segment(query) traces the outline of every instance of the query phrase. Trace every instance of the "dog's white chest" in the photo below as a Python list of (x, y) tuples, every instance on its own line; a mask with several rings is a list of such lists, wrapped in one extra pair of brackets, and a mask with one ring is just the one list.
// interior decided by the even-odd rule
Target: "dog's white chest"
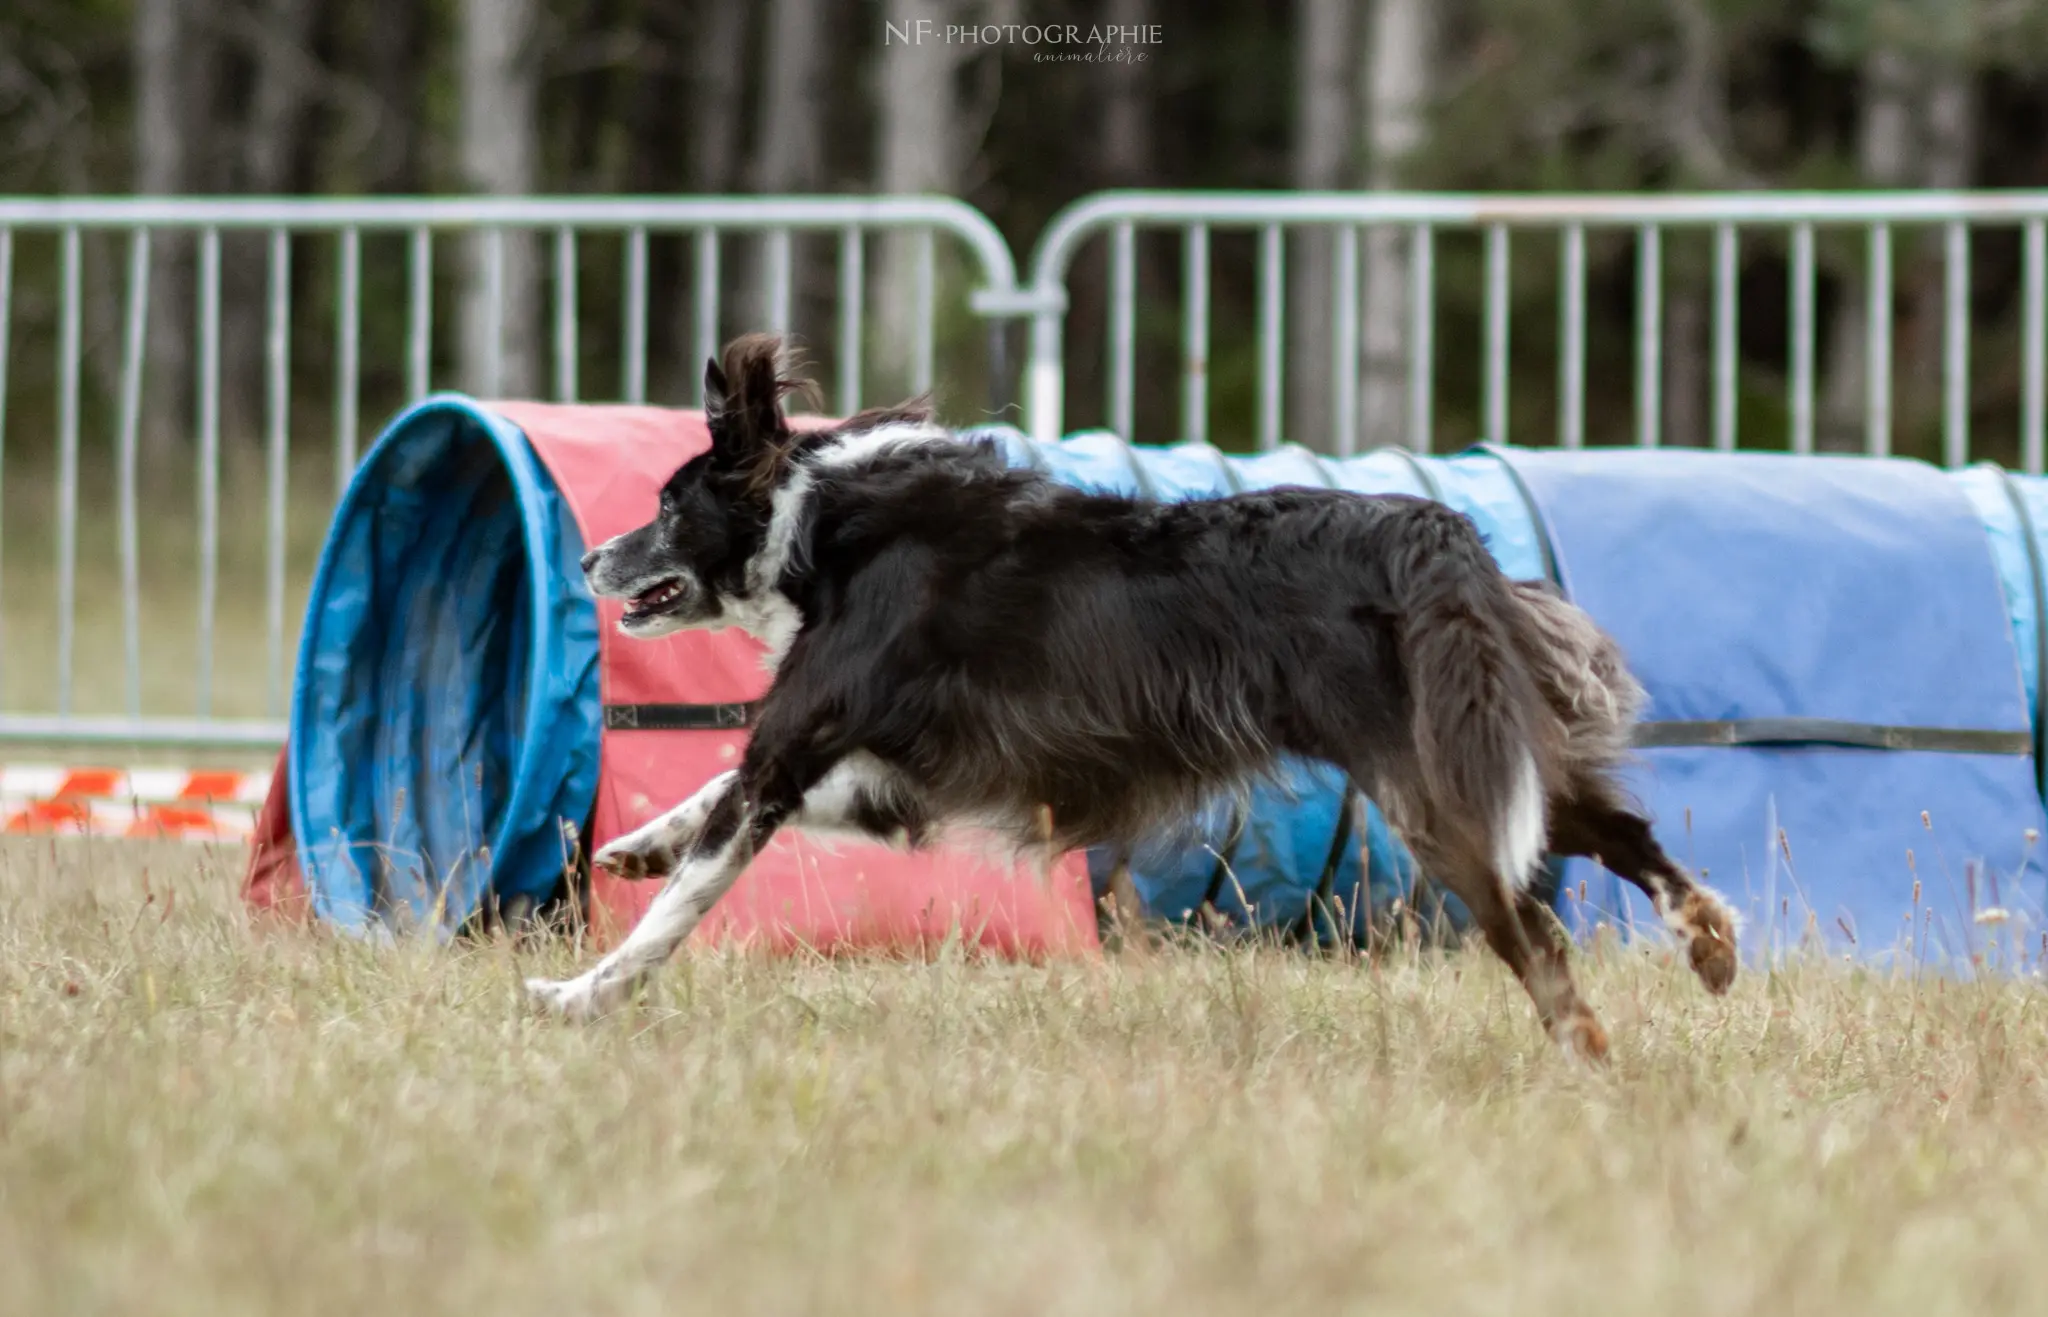
[(772, 674), (776, 671), (803, 625), (802, 612), (780, 592), (770, 591), (756, 598), (727, 601), (724, 612), (731, 623), (754, 637), (767, 647), (762, 659), (763, 668)]

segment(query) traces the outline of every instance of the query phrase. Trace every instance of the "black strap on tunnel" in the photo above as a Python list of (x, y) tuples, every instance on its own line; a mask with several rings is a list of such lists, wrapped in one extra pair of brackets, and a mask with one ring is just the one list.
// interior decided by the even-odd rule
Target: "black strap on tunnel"
[(1355, 781), (1347, 774), (1339, 803), (1339, 816), (1329, 849), (1314, 892), (1296, 925), (1293, 936), (1296, 942), (1320, 941), (1316, 924), (1318, 910), (1331, 916), (1333, 941), (1338, 934), (1335, 924), (1334, 884), (1346, 850), (1353, 838), (1359, 793)]
[(1637, 748), (1798, 745), (1825, 745), (1858, 748), (1978, 754), (2024, 755), (2034, 751), (2037, 732), (2031, 731), (1889, 725), (1804, 717), (1713, 720), (1668, 720), (1637, 723), (1631, 741)]
[[(2039, 684), (2029, 732), (1982, 729), (1891, 725), (1807, 717), (1643, 721), (1633, 728), (1632, 743), (1638, 748), (1797, 745), (1824, 745), (1860, 748), (1978, 754), (2036, 754), (2037, 790), (2048, 784), (2042, 774)], [(1511, 459), (1494, 444), (1479, 445), (1499, 461), (1513, 483), (1536, 530), (1546, 576), (1561, 589), (1562, 583), (1548, 527), (1534, 498)], [(2026, 530), (2039, 616), (2048, 586), (2023, 505), (2008, 483), (2008, 492)], [(2048, 629), (2037, 629), (2037, 641), (2042, 647), (2044, 672), (2048, 672)]]
[(604, 729), (612, 731), (667, 731), (734, 730), (749, 727), (759, 704), (749, 702), (704, 704), (668, 703), (608, 704), (604, 706)]
[(1248, 813), (1243, 803), (1233, 805), (1231, 826), (1225, 842), (1218, 854), (1202, 899), (1201, 908), (1214, 908), (1221, 893), (1222, 884), (1230, 869), (1249, 823)]
[(2001, 484), (2019, 523), (2028, 558), (2035, 621), (2036, 679), (2029, 715), (2033, 734), (2031, 746), (2035, 761), (2037, 793), (2048, 799), (2048, 741), (2044, 741), (2043, 710), (2044, 683), (2048, 683), (2048, 581), (2044, 581), (2044, 566), (2034, 524), (2026, 504), (2010, 474), (2001, 468), (1999, 472)]

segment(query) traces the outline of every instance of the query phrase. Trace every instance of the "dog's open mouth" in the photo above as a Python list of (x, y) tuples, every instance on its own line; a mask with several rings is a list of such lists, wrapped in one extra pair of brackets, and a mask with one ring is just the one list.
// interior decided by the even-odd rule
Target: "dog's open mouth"
[(626, 604), (623, 617), (628, 620), (638, 617), (652, 615), (681, 597), (686, 589), (680, 578), (668, 578), (632, 597)]

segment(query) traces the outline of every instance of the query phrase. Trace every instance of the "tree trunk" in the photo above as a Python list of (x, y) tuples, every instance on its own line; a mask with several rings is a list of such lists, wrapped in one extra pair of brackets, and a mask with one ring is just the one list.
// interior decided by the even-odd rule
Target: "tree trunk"
[[(1922, 233), (1918, 252), (1913, 254), (1909, 279), (1904, 281), (1910, 300), (1910, 332), (1906, 337), (1902, 375), (1906, 388), (1902, 406), (1894, 407), (1903, 420), (1937, 427), (1944, 395), (1945, 287), (1944, 233), (1935, 230)], [(1978, 133), (1973, 70), (1958, 59), (1929, 68), (1921, 107), (1919, 185), (1935, 191), (1967, 188), (1973, 180)], [(1968, 268), (1963, 273), (1967, 289)]]
[[(1099, 168), (1101, 186), (1111, 188), (1144, 186), (1149, 180), (1152, 157), (1151, 123), (1149, 117), (1153, 64), (1149, 61), (1133, 63), (1106, 63), (1098, 69), (1104, 113)], [(1109, 0), (1105, 25), (1122, 28), (1140, 28), (1152, 23), (1153, 0)]]
[[(690, 113), (687, 117), (688, 187), (698, 195), (719, 195), (735, 190), (742, 136), (749, 51), (749, 7), (738, 4), (716, 3), (698, 8), (690, 39), (689, 99)], [(678, 261), (671, 299), (671, 329), (679, 350), (667, 354), (672, 377), (650, 362), (650, 385), (659, 377), (669, 380), (658, 392), (673, 399), (694, 401), (698, 397), (705, 363), (699, 350), (696, 299), (697, 272), (694, 244), (687, 240), (676, 247)], [(724, 327), (714, 326), (712, 352), (717, 350)], [(672, 107), (663, 106), (659, 113), (672, 113)]]
[[(1153, 143), (1149, 113), (1156, 65), (1148, 58), (1143, 61), (1101, 63), (1093, 70), (1096, 93), (1102, 106), (1102, 129), (1096, 163), (1097, 186), (1105, 189), (1143, 187), (1152, 180)], [(1138, 243), (1132, 274), (1136, 299), (1142, 305), (1147, 289), (1178, 285), (1178, 265), (1170, 271), (1157, 259), (1165, 254), (1158, 245)], [(1153, 23), (1153, 0), (1108, 0), (1103, 27), (1119, 29), (1141, 29)], [(1134, 319), (1132, 422), (1133, 433), (1122, 437), (1137, 443), (1138, 416), (1149, 409), (1140, 382), (1151, 376), (1146, 341), (1136, 332)], [(1174, 434), (1179, 434), (1182, 423), (1177, 390), (1160, 390), (1171, 399)], [(1166, 359), (1164, 378), (1178, 379), (1180, 363), (1177, 350)], [(958, 149), (963, 157), (971, 153), (963, 143)], [(1153, 53), (1135, 45), (1129, 52)]]
[[(1729, 109), (1727, 38), (1714, 7), (1705, 0), (1667, 0), (1678, 46), (1676, 66), (1669, 83), (1669, 108), (1664, 115), (1666, 146), (1686, 177), (1685, 186), (1731, 191), (1759, 186), (1736, 155)], [(1676, 447), (1701, 447), (1708, 443), (1709, 355), (1709, 318), (1707, 281), (1696, 272), (1675, 265), (1667, 251), (1662, 278), (1666, 289), (1661, 414), (1657, 419), (1660, 442)]]
[[(312, 67), (309, 40), (315, 9), (312, 0), (264, 0), (256, 9), (249, 43), (255, 80), (246, 120), (240, 127), (239, 191), (253, 195), (273, 195), (288, 191), (301, 142), (301, 129), (309, 103)], [(223, 363), (222, 414), (225, 432), (251, 442), (261, 434), (266, 414), (265, 340), (268, 314), (268, 234), (224, 234)]]
[[(1436, 17), (1430, 0), (1377, 0), (1373, 12), (1365, 101), (1369, 187), (1386, 191), (1400, 185), (1402, 168), (1422, 142), (1435, 65)], [(1427, 442), (1407, 435), (1405, 419), (1407, 352), (1406, 332), (1408, 259), (1405, 233), (1383, 227), (1366, 235), (1364, 268), (1363, 363), (1359, 396), (1362, 447)]]
[[(1918, 86), (1914, 68), (1906, 58), (1891, 50), (1876, 50), (1865, 58), (1861, 74), (1862, 102), (1858, 136), (1858, 168), (1865, 185), (1878, 188), (1910, 187), (1914, 171)], [(1863, 448), (1868, 374), (1865, 264), (1858, 262), (1842, 281), (1842, 297), (1829, 329), (1824, 360), (1824, 385), (1820, 402), (1817, 446), (1825, 451), (1859, 451)], [(1894, 245), (1895, 261), (1901, 251)]]
[(1694, 285), (1672, 290), (1666, 305), (1666, 360), (1668, 368), (1662, 392), (1664, 402), (1661, 441), (1670, 446), (1697, 448), (1707, 446), (1708, 373), (1707, 369), (1709, 312), (1705, 292)]
[[(183, 0), (136, 0), (133, 38), (135, 190), (139, 195), (174, 195), (191, 191), (185, 129), (190, 116), (189, 87), (185, 80), (186, 28)], [(147, 378), (144, 443), (158, 457), (192, 433), (194, 333), (190, 246), (166, 233), (155, 235), (151, 248), (150, 303), (147, 330)]]
[(753, 184), (761, 192), (806, 191), (815, 189), (822, 174), (824, 108), (826, 87), (826, 27), (823, 0), (771, 0), (759, 113), (760, 137), (754, 160)]
[(400, 5), (375, 11), (364, 26), (362, 41), (367, 67), (364, 71), (374, 109), (374, 130), (369, 142), (364, 177), (371, 192), (397, 194), (422, 191), (418, 124), (424, 117), (423, 79), (425, 35), (425, 6)]
[[(816, 192), (823, 179), (823, 135), (827, 88), (827, 12), (822, 0), (770, 0), (758, 114), (759, 137), (753, 159), (752, 188), (762, 194)], [(749, 243), (746, 318), (750, 331), (777, 328), (770, 252), (765, 240)], [(807, 273), (815, 265), (801, 237), (792, 240), (784, 304), (780, 309), (786, 331), (812, 319), (799, 311), (799, 304), (811, 301), (801, 293), (812, 285)]]
[[(1295, 61), (1296, 89), (1293, 183), (1303, 191), (1342, 188), (1352, 156), (1354, 38), (1350, 0), (1302, 0), (1297, 17)], [(1283, 430), (1287, 436), (1322, 451), (1337, 452), (1342, 446), (1333, 430), (1335, 267), (1335, 229), (1299, 229), (1291, 245), (1286, 348), (1281, 352), (1288, 385)]]
[[(890, 10), (891, 24), (914, 36), (909, 41), (885, 37), (880, 63), (876, 190), (882, 193), (951, 192), (959, 167), (958, 125), (962, 112), (957, 86), (962, 47), (933, 40), (915, 41), (921, 21), (943, 31), (947, 22), (960, 22), (961, 0), (908, 0)], [(876, 308), (874, 331), (864, 336), (869, 375), (882, 377), (884, 391), (893, 397), (930, 383), (919, 375), (914, 329), (919, 311), (915, 240), (907, 235), (891, 235), (880, 241), (870, 304)]]
[[(538, 137), (537, 0), (462, 0), (460, 20), (460, 165), (466, 187), (498, 196), (532, 194), (538, 181)], [(461, 368), (465, 387), (489, 397), (530, 396), (539, 388), (540, 291), (535, 239), (531, 234), (510, 230), (502, 235), (501, 300), (492, 302), (492, 234), (481, 233), (471, 236), (461, 300)]]
[(707, 6), (695, 48), (694, 87), (690, 108), (691, 181), (697, 193), (719, 194), (733, 188), (739, 149), (746, 64), (746, 6), (717, 3)]

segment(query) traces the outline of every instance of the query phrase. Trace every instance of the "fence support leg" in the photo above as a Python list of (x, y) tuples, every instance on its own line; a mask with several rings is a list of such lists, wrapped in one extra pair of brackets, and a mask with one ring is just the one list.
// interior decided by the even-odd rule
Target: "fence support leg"
[(989, 392), (991, 410), (999, 422), (1013, 403), (1014, 397), (1008, 361), (1008, 320), (993, 316), (988, 323)]

